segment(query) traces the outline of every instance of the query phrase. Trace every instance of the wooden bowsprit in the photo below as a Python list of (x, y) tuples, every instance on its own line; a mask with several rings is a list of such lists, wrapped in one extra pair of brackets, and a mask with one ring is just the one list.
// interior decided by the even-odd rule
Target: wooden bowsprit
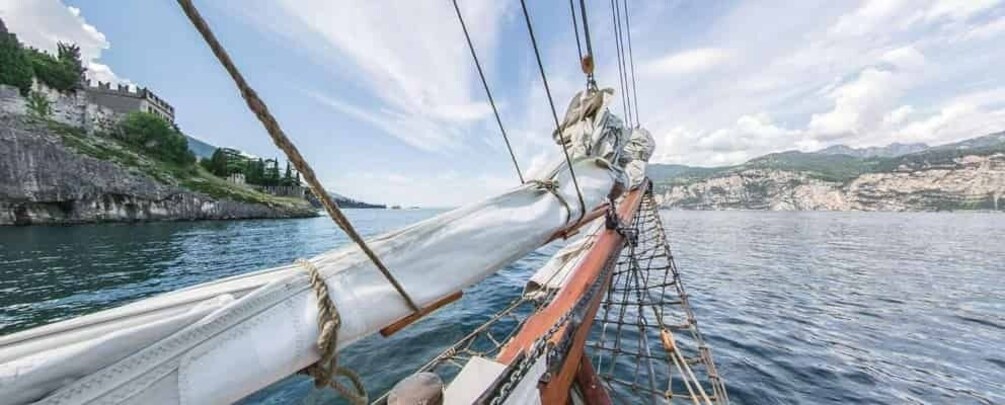
[[(548, 304), (529, 317), (520, 330), (500, 351), (496, 361), (514, 367), (519, 362), (531, 362), (535, 361), (543, 344), (550, 348), (562, 348), (558, 351), (552, 349), (548, 355), (548, 373), (539, 387), (542, 403), (566, 403), (571, 389), (579, 371), (586, 339), (602, 299), (610, 282), (613, 265), (626, 242), (625, 236), (617, 229), (606, 229), (599, 236), (593, 247), (569, 276), (569, 280)], [(618, 206), (617, 213), (622, 222), (631, 222), (639, 208), (644, 194), (648, 191), (648, 180), (641, 186), (627, 194)], [(605, 395), (594, 395), (595, 398), (605, 398)], [(507, 392), (497, 392), (504, 397)]]

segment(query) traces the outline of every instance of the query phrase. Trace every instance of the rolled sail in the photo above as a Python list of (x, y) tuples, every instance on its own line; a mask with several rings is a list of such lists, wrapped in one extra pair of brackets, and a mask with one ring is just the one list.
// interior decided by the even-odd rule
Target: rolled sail
[[(230, 403), (317, 362), (317, 303), (304, 266), (295, 264), (199, 285), (94, 314), (41, 327), (0, 338), (0, 404), (40, 403)], [(530, 182), (495, 197), (457, 209), (366, 241), (421, 308), (478, 282), (544, 244), (556, 233), (584, 214), (568, 166), (562, 162), (538, 182)], [(412, 313), (404, 300), (362, 252), (354, 245), (327, 252), (309, 260), (321, 273), (342, 320), (338, 343), (340, 349)], [(631, 137), (618, 118), (606, 111), (610, 92), (586, 91), (575, 98), (592, 102), (593, 109), (566, 121), (555, 138), (586, 148), (573, 148), (574, 170), (586, 211), (603, 204), (619, 181), (625, 182), (623, 147)]]

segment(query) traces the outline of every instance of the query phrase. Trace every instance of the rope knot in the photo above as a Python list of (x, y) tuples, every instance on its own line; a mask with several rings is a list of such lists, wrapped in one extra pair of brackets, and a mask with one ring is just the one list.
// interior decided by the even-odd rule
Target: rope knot
[[(359, 375), (347, 368), (339, 366), (337, 360), (337, 347), (338, 331), (341, 325), (341, 318), (334, 303), (329, 294), (327, 286), (319, 270), (312, 262), (299, 258), (295, 263), (308, 271), (309, 281), (317, 299), (319, 335), (316, 344), (321, 355), (318, 361), (304, 369), (304, 373), (312, 377), (316, 388), (331, 387), (354, 404), (364, 404), (368, 403), (368, 396)], [(350, 389), (336, 380), (340, 376), (347, 378), (354, 387)]]

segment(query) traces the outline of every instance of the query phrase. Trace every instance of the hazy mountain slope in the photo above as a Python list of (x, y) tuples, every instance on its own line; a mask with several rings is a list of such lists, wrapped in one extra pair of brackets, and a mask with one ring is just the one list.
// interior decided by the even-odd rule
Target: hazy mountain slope
[[(883, 210), (887, 211), (976, 209), (1005, 210), (1005, 131), (950, 144), (927, 148), (913, 153), (887, 157), (875, 156), (867, 157), (833, 153), (836, 149), (808, 153), (792, 151), (765, 155), (736, 166), (713, 168), (700, 168), (677, 165), (653, 165), (650, 174), (663, 207), (686, 209), (836, 210)], [(869, 151), (896, 154), (895, 150), (907, 150), (901, 145)]]

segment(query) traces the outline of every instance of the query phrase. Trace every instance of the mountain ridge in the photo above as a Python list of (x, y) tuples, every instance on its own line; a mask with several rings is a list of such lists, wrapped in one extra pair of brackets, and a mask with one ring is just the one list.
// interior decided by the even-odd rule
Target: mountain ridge
[[(881, 210), (904, 211), (912, 210), (1001, 209), (1000, 196), (1005, 196), (1005, 130), (957, 142), (920, 149), (920, 144), (891, 144), (886, 147), (866, 148), (831, 147), (815, 152), (786, 151), (760, 156), (738, 165), (714, 167), (698, 167), (682, 165), (650, 165), (649, 173), (664, 207), (689, 209), (850, 210)], [(849, 150), (851, 154), (835, 152)]]

